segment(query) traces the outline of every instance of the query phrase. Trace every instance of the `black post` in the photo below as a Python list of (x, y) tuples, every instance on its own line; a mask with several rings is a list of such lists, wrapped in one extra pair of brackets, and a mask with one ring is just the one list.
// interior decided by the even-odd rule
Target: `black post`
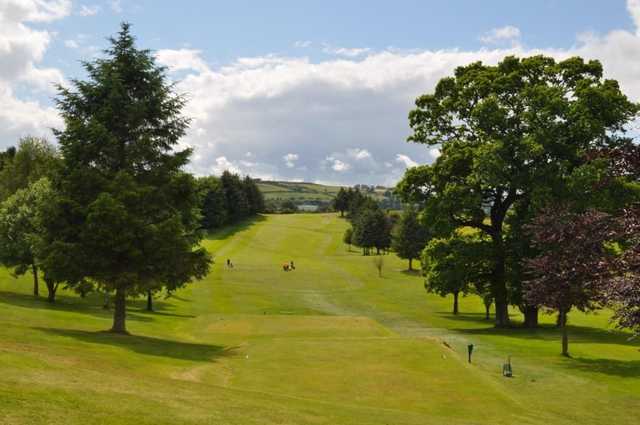
[(468, 347), (468, 362), (471, 363), (471, 358), (474, 347), (474, 345), (473, 344), (469, 344)]

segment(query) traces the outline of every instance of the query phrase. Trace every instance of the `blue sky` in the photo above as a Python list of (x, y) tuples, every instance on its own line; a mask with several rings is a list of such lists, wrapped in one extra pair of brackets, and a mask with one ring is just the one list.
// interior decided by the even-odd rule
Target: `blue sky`
[(32, 0), (0, 0), (0, 105), (0, 147), (15, 144), (18, 138), (32, 133), (53, 139), (48, 127), (61, 125), (51, 101), (53, 81), (64, 84), (71, 78), (84, 76), (79, 61), (94, 59), (123, 20), (131, 22), (140, 46), (155, 50), (159, 62), (167, 66), (180, 91), (191, 97), (185, 112), (195, 121), (183, 143), (196, 150), (190, 169), (197, 174), (217, 173), (226, 168), (264, 178), (314, 181), (346, 184), (367, 183), (394, 184), (407, 166), (433, 161), (439, 151), (405, 143), (409, 131), (406, 118), (415, 97), (432, 89), (438, 79), (450, 74), (455, 67), (477, 59), (493, 64), (508, 54), (525, 55), (543, 53), (559, 58), (576, 55), (602, 60), (608, 76), (618, 79), (631, 98), (639, 100), (640, 42), (637, 32), (640, 13), (640, 0), (443, 1), (198, 1), (132, 0), (110, 1)]
[[(321, 50), (323, 45), (380, 50), (388, 48), (407, 49), (478, 49), (482, 47), (481, 36), (495, 27), (513, 26), (520, 29), (522, 43), (528, 46), (566, 48), (576, 44), (576, 34), (588, 32), (603, 34), (613, 29), (633, 30), (634, 26), (623, 0), (556, 0), (522, 1), (513, 0), (387, 1), (377, 0), (353, 1), (214, 1), (122, 0), (114, 10), (114, 1), (79, 3), (76, 7), (99, 7), (98, 14), (90, 16), (73, 15), (50, 26), (59, 36), (48, 52), (44, 62), (77, 72), (75, 64), (82, 56), (64, 46), (64, 40), (78, 40), (78, 35), (87, 36), (80, 42), (87, 46), (104, 46), (104, 37), (113, 33), (122, 19), (133, 23), (141, 44), (148, 48), (157, 49), (192, 47), (203, 51), (203, 57), (212, 65), (222, 65), (240, 57), (258, 56), (267, 54), (294, 55), (304, 54), (315, 60), (321, 60), (329, 56)], [(299, 42), (312, 42), (312, 49), (302, 49)]]

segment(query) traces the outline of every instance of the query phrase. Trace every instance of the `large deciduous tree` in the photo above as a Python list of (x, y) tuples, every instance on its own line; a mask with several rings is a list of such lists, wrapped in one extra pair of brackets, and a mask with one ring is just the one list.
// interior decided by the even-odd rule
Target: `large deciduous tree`
[(525, 203), (541, 204), (540, 199), (560, 198), (565, 190), (567, 176), (589, 161), (588, 153), (594, 149), (614, 148), (624, 143), (625, 125), (635, 118), (638, 109), (621, 91), (616, 81), (604, 78), (600, 62), (572, 58), (559, 62), (550, 57), (537, 56), (521, 59), (509, 56), (495, 66), (474, 63), (456, 69), (454, 75), (440, 80), (433, 93), (419, 97), (409, 119), (413, 133), (408, 139), (413, 142), (440, 147), (441, 154), (434, 164), (409, 169), (397, 189), (407, 199), (424, 203), (427, 216), (442, 235), (448, 235), (462, 225), (478, 229), (492, 241), (492, 263), (491, 292), (495, 301), (497, 326), (509, 326), (508, 306), (509, 302), (508, 269), (511, 254), (506, 243), (507, 217), (517, 213), (517, 204)]
[(392, 229), (392, 248), (400, 258), (407, 259), (409, 271), (413, 270), (412, 265), (413, 259), (419, 259), (422, 251), (426, 246), (428, 239), (428, 233), (426, 227), (420, 223), (417, 210), (413, 207), (409, 206), (404, 211)]
[(524, 297), (532, 304), (542, 306), (549, 310), (557, 312), (559, 316), (558, 321), (562, 331), (562, 355), (569, 355), (568, 342), (567, 315), (574, 308), (583, 311), (590, 311), (600, 307), (605, 301), (606, 288), (611, 276), (615, 255), (609, 244), (620, 237), (620, 226), (608, 214), (592, 210), (580, 213), (575, 213), (564, 207), (557, 207), (543, 211), (527, 228), (531, 232), (533, 245), (539, 254), (533, 258), (526, 260), (526, 269), (531, 278), (525, 282)]
[(73, 260), (60, 263), (53, 273), (69, 283), (89, 279), (115, 292), (113, 332), (126, 333), (126, 296), (143, 294), (162, 285), (170, 291), (206, 274), (211, 260), (206, 251), (197, 247), (201, 238), (197, 191), (194, 178), (182, 171), (190, 156), (190, 149), (178, 150), (177, 142), (185, 133), (189, 120), (181, 115), (185, 101), (183, 97), (174, 93), (162, 67), (157, 66), (151, 51), (137, 49), (128, 24), (122, 24), (120, 32), (111, 41), (104, 58), (83, 64), (89, 78), (85, 81), (73, 80), (70, 88), (60, 87), (57, 104), (64, 120), (65, 128), (56, 132), (64, 159), (60, 177), (55, 181), (61, 204), (49, 218), (48, 227), (53, 239), (47, 254), (51, 259), (64, 256)]

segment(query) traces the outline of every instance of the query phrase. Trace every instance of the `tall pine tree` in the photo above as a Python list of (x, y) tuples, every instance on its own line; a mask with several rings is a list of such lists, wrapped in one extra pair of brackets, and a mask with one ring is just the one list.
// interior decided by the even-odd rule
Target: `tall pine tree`
[(206, 274), (211, 260), (207, 252), (198, 246), (202, 236), (198, 231), (200, 218), (197, 208), (198, 195), (193, 177), (181, 171), (191, 155), (190, 149), (179, 151), (175, 149), (179, 139), (184, 135), (189, 123), (181, 114), (185, 101), (183, 97), (175, 94), (167, 80), (164, 68), (157, 66), (151, 51), (137, 49), (129, 24), (123, 23), (117, 36), (111, 39), (104, 58), (83, 64), (89, 78), (85, 81), (73, 80), (71, 89), (60, 87), (57, 103), (65, 123), (65, 129), (57, 132), (64, 161), (60, 175), (55, 182), (61, 197), (60, 207), (49, 218), (49, 228), (55, 242), (50, 244), (48, 255), (54, 257), (62, 251), (76, 262), (64, 262), (54, 274), (71, 283), (91, 279), (115, 294), (113, 332), (126, 333), (126, 296), (146, 293), (160, 284), (170, 291)]

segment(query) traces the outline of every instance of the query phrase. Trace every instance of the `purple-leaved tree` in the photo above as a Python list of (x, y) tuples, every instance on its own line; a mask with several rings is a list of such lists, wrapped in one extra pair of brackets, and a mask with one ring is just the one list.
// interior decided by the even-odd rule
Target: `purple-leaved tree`
[(583, 311), (590, 311), (602, 306), (606, 300), (607, 283), (611, 281), (612, 266), (615, 257), (606, 244), (619, 235), (619, 222), (606, 213), (592, 210), (577, 214), (566, 207), (554, 207), (542, 211), (527, 228), (531, 236), (533, 245), (539, 254), (533, 258), (526, 260), (525, 265), (529, 278), (525, 283), (524, 296), (531, 305), (539, 305), (548, 310), (558, 312), (562, 336), (562, 355), (569, 356), (568, 343), (567, 314), (574, 308)]
[(607, 297), (614, 312), (613, 320), (617, 323), (617, 327), (631, 329), (636, 336), (640, 336), (640, 206), (635, 206), (625, 210), (621, 223), (625, 236), (627, 246), (623, 253), (615, 262), (614, 267), (617, 275), (612, 278), (607, 290)]

